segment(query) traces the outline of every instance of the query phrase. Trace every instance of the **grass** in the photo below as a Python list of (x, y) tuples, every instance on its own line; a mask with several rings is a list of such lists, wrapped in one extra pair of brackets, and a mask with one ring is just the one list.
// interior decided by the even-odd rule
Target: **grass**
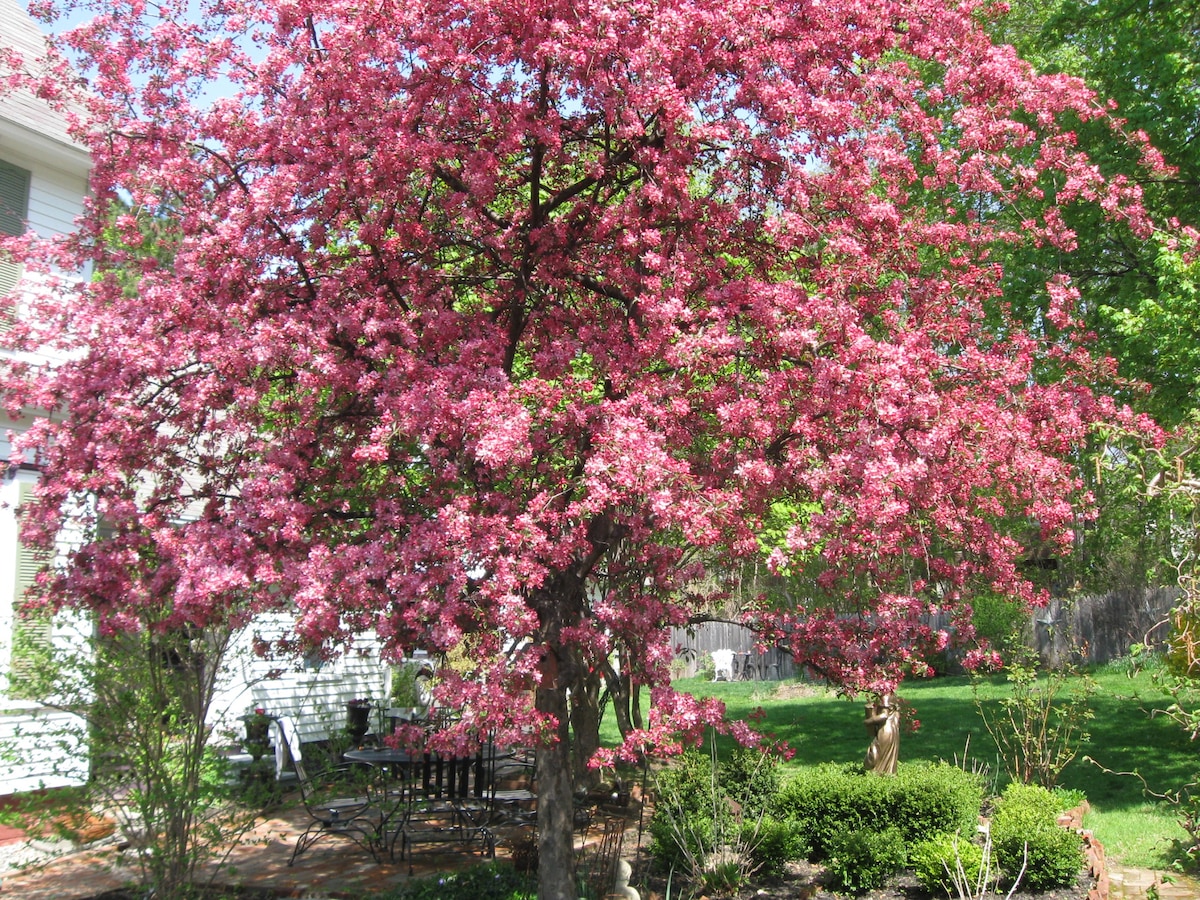
[[(1110, 775), (1082, 758), (1088, 755), (1115, 772), (1138, 770), (1157, 791), (1182, 786), (1200, 771), (1197, 749), (1178, 726), (1161, 716), (1152, 717), (1148, 711), (1170, 705), (1149, 674), (1113, 665), (1092, 674), (1098, 689), (1091, 702), (1095, 717), (1089, 725), (1090, 739), (1062, 773), (1061, 786), (1084, 791), (1092, 808), (1084, 823), (1104, 845), (1111, 861), (1124, 865), (1168, 870), (1175, 856), (1174, 842), (1186, 839), (1172, 808), (1145, 796), (1140, 782), (1133, 777)], [(731, 717), (743, 718), (761, 707), (766, 716), (760, 729), (786, 741), (796, 752), (786, 767), (862, 761), (869, 742), (863, 723), (864, 703), (846, 700), (818, 687), (794, 697), (795, 689), (777, 694), (779, 686), (768, 682), (712, 683), (699, 678), (676, 682), (676, 688), (701, 696), (714, 696), (724, 701)], [(1003, 768), (994, 745), (977, 711), (968, 677), (944, 677), (902, 685), (899, 696), (912, 707), (921, 727), (901, 737), (901, 761), (948, 761), (968, 765), (987, 764), (1002, 786)], [(980, 695), (985, 703), (996, 703), (1007, 691), (1003, 676), (982, 683)]]

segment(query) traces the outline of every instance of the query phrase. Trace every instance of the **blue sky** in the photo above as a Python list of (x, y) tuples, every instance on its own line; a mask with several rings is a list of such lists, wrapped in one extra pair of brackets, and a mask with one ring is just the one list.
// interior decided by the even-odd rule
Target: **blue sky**
[[(42, 30), (54, 35), (62, 34), (70, 29), (91, 19), (96, 13), (90, 9), (76, 9), (64, 14), (60, 15), (58, 19), (50, 25), (35, 19)], [(234, 87), (228, 82), (215, 82), (203, 93), (209, 101), (225, 96), (231, 96), (234, 92)], [(53, 0), (60, 8), (65, 5), (65, 0)], [(17, 0), (28, 9), (29, 0)], [(153, 10), (153, 4), (147, 2), (147, 10)], [(192, 0), (191, 6), (197, 6), (196, 0)]]

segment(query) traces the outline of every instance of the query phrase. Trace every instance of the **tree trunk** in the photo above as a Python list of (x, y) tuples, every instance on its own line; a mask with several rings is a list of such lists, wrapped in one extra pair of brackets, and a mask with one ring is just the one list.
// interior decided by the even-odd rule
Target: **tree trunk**
[(589, 789), (599, 783), (599, 771), (587, 765), (600, 746), (599, 732), (602, 715), (600, 700), (603, 681), (599, 673), (586, 671), (582, 669), (570, 694), (572, 742), (573, 787)]
[(632, 676), (633, 671), (632, 662), (627, 652), (624, 652), (621, 659), (621, 670), (620, 674), (624, 690), (629, 702), (629, 716), (632, 727), (639, 730), (645, 727), (641, 703), (641, 687), (634, 680)]
[(622, 650), (622, 670), (619, 674), (606, 660), (605, 667), (605, 677), (616, 721), (622, 740), (634, 729), (630, 716), (630, 707), (628, 687), (629, 681), (624, 664), (625, 655)]
[(538, 711), (555, 716), (559, 724), (555, 742), (538, 746), (536, 759), (538, 778), (538, 900), (578, 900), (578, 890), (575, 877), (574, 858), (573, 799), (568, 705), (566, 687), (553, 679), (545, 679), (537, 689), (535, 702)]
[(561, 639), (564, 628), (577, 626), (584, 618), (586, 579), (619, 536), (609, 517), (599, 516), (588, 525), (588, 536), (594, 552), (546, 582), (532, 602), (541, 622), (541, 644), (544, 649), (540, 670), (540, 680), (535, 692), (535, 707), (542, 717), (556, 721), (554, 740), (540, 743), (537, 750), (538, 806), (539, 900), (579, 900), (574, 861), (574, 808), (570, 716), (568, 690), (583, 679), (577, 653), (564, 646)]

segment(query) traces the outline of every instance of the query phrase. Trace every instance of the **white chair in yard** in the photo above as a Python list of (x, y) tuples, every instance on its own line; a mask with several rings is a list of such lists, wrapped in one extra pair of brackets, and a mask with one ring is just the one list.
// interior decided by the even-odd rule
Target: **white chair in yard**
[(714, 663), (714, 681), (733, 681), (733, 667), (734, 651), (731, 649), (724, 648), (710, 652)]

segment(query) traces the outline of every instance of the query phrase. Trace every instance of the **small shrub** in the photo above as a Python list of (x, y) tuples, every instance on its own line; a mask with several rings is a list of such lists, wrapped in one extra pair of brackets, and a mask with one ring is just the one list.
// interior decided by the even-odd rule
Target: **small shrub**
[(720, 767), (722, 788), (728, 796), (736, 798), (743, 808), (743, 814), (748, 817), (757, 815), (772, 803), (779, 789), (780, 781), (777, 759), (759, 750), (750, 748), (736, 748)]
[(471, 868), (410, 880), (392, 892), (382, 895), (383, 900), (536, 900), (537, 892), (536, 877), (518, 872), (511, 866), (497, 863), (491, 863)]
[(1011, 784), (998, 801), (991, 823), (991, 834), (997, 861), (1004, 876), (1010, 883), (1020, 875), (1020, 884), (1025, 890), (1042, 891), (1073, 885), (1078, 877), (1084, 862), (1082, 843), (1077, 835), (1059, 826), (1056, 821), (1062, 803), (1050, 791), (1035, 785)]
[(973, 886), (979, 883), (980, 870), (983, 863), (983, 850), (978, 844), (958, 834), (943, 834), (917, 844), (909, 851), (909, 864), (922, 887), (931, 893), (936, 894), (943, 891), (948, 895), (955, 894), (955, 880)]
[(997, 857), (1002, 871), (1010, 882), (1016, 878), (1024, 863), (1026, 871), (1021, 879), (1023, 889), (1040, 892), (1073, 885), (1077, 880), (1084, 862), (1082, 843), (1077, 835), (1060, 827), (1054, 826), (1030, 833), (1019, 839), (1012, 836), (1003, 844), (997, 844)]
[(723, 892), (739, 888), (760, 866), (779, 870), (788, 859), (799, 858), (807, 846), (765, 816), (764, 807), (773, 803), (777, 777), (774, 760), (756, 751), (737, 751), (725, 765), (719, 764), (714, 751), (708, 758), (694, 751), (684, 754), (655, 778), (655, 809), (649, 825), (651, 854), (664, 869), (680, 871), (706, 892)]
[(1055, 786), (1052, 790), (1052, 794), (1057, 808), (1057, 812), (1063, 812), (1074, 809), (1082, 805), (1086, 800), (1086, 796), (1085, 792), (1079, 789), (1070, 789), (1059, 786)]
[[(885, 779), (863, 775), (859, 766), (840, 766), (827, 765), (802, 769), (780, 789), (773, 812), (778, 819), (797, 821), (810, 841), (812, 859), (821, 860), (828, 856), (829, 848), (838, 835), (865, 827), (867, 811), (876, 807), (883, 797), (869, 798), (868, 794), (883, 790)], [(872, 806), (865, 806), (864, 801), (872, 801)]]
[(716, 843), (715, 831), (719, 820), (727, 815), (727, 803), (717, 796), (712, 759), (692, 749), (682, 754), (655, 776), (656, 805), (648, 829), (651, 838), (650, 851), (654, 858), (666, 868), (690, 869), (691, 861), (702, 858), (713, 850)]
[(1010, 693), (996, 704), (984, 703), (978, 692), (979, 680), (974, 681), (975, 705), (986, 729), (995, 743), (1007, 774), (1014, 782), (1038, 784), (1051, 789), (1064, 769), (1089, 740), (1087, 725), (1094, 716), (1089, 700), (1096, 689), (1095, 681), (1070, 666), (1052, 670), (1039, 677), (1037, 655), (1029, 647), (1015, 648), (1007, 664), (1007, 677)]
[(890, 876), (906, 864), (904, 837), (898, 828), (892, 827), (881, 830), (861, 829), (845, 833), (831, 843), (827, 869), (832, 877), (834, 890), (860, 893), (882, 886)]
[(898, 769), (891, 799), (893, 804), (890, 814), (894, 822), (901, 830), (910, 844), (935, 834), (960, 832), (970, 834), (975, 830), (983, 798), (983, 780), (976, 775), (947, 764), (902, 766)]
[(651, 838), (650, 851), (654, 859), (666, 869), (674, 868), (687, 871), (692, 860), (702, 858), (712, 851), (715, 845), (714, 824), (711, 814), (697, 811), (687, 812), (678, 808), (669, 810), (661, 806), (661, 798), (647, 829)]
[(1002, 795), (998, 800), (992, 821), (993, 837), (997, 831), (1017, 831), (1041, 827), (1047, 823), (1056, 824), (1057, 815), (1061, 808), (1059, 802), (1051, 791), (1036, 785), (1013, 783), (1006, 787)]
[(775, 876), (783, 873), (786, 863), (806, 858), (810, 852), (810, 847), (799, 823), (792, 821), (781, 821), (767, 816), (758, 821), (743, 823), (741, 844), (748, 849), (753, 871)]

